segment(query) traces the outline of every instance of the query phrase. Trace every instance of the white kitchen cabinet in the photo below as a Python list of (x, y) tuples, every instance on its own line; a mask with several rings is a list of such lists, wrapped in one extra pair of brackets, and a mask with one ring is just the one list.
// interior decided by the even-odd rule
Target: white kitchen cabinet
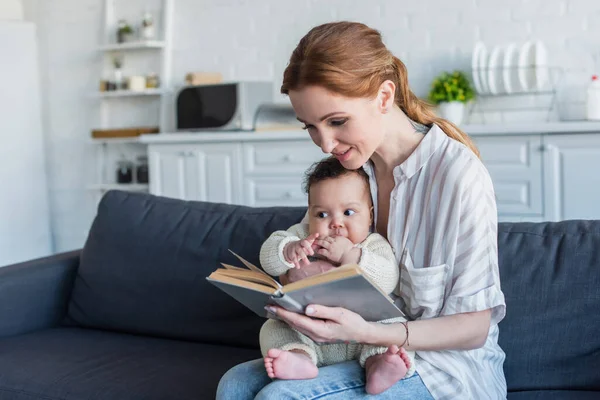
[(178, 145), (162, 144), (149, 146), (150, 184), (150, 192), (156, 195), (188, 200), (206, 201), (233, 204), (239, 204), (243, 203), (241, 189), (242, 184), (240, 170), (241, 151), (240, 146), (232, 143), (225, 144), (210, 144)]
[(495, 191), (499, 219), (504, 220), (527, 219), (531, 217), (541, 217), (544, 212), (543, 208), (542, 165), (542, 139), (540, 135), (516, 135), (512, 136), (495, 136), (475, 138), (475, 142), (480, 151), (482, 161), (490, 173)]
[(248, 142), (243, 144), (244, 160), (243, 172), (244, 176), (244, 205), (259, 207), (278, 206), (307, 206), (307, 197), (303, 190), (303, 183), (305, 172), (313, 163), (326, 157), (326, 155), (307, 138), (303, 140), (287, 140), (258, 142), (254, 143)]
[(309, 168), (311, 164), (328, 156), (308, 138), (304, 140), (293, 140), (272, 142), (244, 143), (243, 147), (244, 151), (244, 172), (251, 175), (258, 175), (279, 176), (284, 175), (292, 177), (303, 176), (304, 172)]
[(307, 196), (302, 189), (302, 175), (292, 177), (245, 177), (245, 205), (257, 207), (282, 206), (307, 206)]
[(547, 216), (549, 220), (584, 219), (600, 219), (600, 134), (574, 134), (572, 135), (564, 135), (546, 136), (544, 142), (544, 176)]

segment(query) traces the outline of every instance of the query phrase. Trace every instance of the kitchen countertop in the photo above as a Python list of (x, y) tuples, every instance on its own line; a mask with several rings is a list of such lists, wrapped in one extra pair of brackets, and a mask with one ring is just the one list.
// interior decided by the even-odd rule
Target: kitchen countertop
[[(184, 132), (156, 134), (143, 135), (139, 137), (139, 142), (149, 144), (172, 143), (207, 142), (263, 141), (268, 140), (304, 140), (309, 138), (308, 133), (301, 129), (282, 129), (280, 130), (250, 131), (218, 131)], [(600, 122), (584, 121), (567, 121), (565, 122), (528, 123), (485, 124), (461, 126), (461, 129), (471, 136), (504, 135), (553, 134), (600, 133)]]

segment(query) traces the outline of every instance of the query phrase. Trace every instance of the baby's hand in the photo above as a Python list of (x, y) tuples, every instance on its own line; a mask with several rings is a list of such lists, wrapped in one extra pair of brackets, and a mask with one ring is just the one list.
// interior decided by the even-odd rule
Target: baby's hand
[(317, 233), (309, 235), (306, 239), (295, 241), (289, 243), (285, 246), (283, 251), (285, 260), (288, 262), (293, 264), (295, 268), (300, 268), (304, 265), (309, 265), (310, 263), (307, 257), (314, 255), (313, 244), (320, 234)]
[(344, 256), (351, 252), (354, 247), (354, 245), (348, 238), (341, 236), (332, 237), (330, 236), (325, 238), (316, 240), (315, 244), (321, 248), (317, 250), (317, 254), (321, 255), (325, 257), (329, 260), (336, 263), (342, 263)]

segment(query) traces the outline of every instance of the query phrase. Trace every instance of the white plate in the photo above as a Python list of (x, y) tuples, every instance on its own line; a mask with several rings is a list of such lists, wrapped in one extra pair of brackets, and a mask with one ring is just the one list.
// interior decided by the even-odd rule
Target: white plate
[(480, 68), (479, 63), (480, 57), (480, 53), (485, 50), (485, 45), (481, 42), (477, 42), (474, 47), (471, 64), (472, 70), (472, 77), (476, 92), (479, 93), (483, 93), (483, 87), (481, 83), (480, 76)]
[(488, 53), (487, 49), (484, 45), (480, 50), (479, 54), (478, 63), (478, 68), (480, 84), (482, 89), (481, 92), (483, 94), (489, 93), (488, 76)]
[(538, 90), (544, 90), (549, 80), (548, 55), (545, 45), (540, 41), (536, 41), (534, 45), (534, 54), (535, 76), (535, 88)]
[(488, 79), (487, 81), (489, 90), (491, 94), (499, 94), (501, 90), (502, 86), (501, 77), (501, 65), (502, 60), (503, 48), (499, 46), (495, 46), (492, 51), (489, 60), (487, 74)]
[(519, 90), (519, 86), (517, 70), (519, 53), (518, 53), (516, 44), (511, 43), (505, 48), (504, 55), (502, 75), (504, 90), (509, 94)]
[(521, 48), (519, 53), (518, 70), (518, 74), (521, 90), (526, 92), (529, 91), (535, 87), (535, 65), (534, 52), (533, 50), (534, 46), (533, 42), (527, 41)]

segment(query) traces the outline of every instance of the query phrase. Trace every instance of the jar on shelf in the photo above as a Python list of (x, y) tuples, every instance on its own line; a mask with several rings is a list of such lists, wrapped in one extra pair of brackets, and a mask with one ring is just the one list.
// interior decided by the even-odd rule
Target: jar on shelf
[(122, 184), (133, 183), (133, 162), (126, 160), (120, 160), (118, 163), (118, 167), (116, 173), (116, 179), (117, 183)]
[(137, 159), (136, 173), (136, 177), (137, 183), (144, 184), (149, 184), (149, 171), (148, 160), (147, 156), (139, 156)]
[(146, 88), (157, 88), (160, 86), (160, 82), (159, 78), (157, 74), (151, 73), (146, 78)]
[(153, 17), (150, 12), (145, 12), (142, 19), (141, 33), (142, 39), (147, 40), (151, 40), (155, 38), (155, 26)]

